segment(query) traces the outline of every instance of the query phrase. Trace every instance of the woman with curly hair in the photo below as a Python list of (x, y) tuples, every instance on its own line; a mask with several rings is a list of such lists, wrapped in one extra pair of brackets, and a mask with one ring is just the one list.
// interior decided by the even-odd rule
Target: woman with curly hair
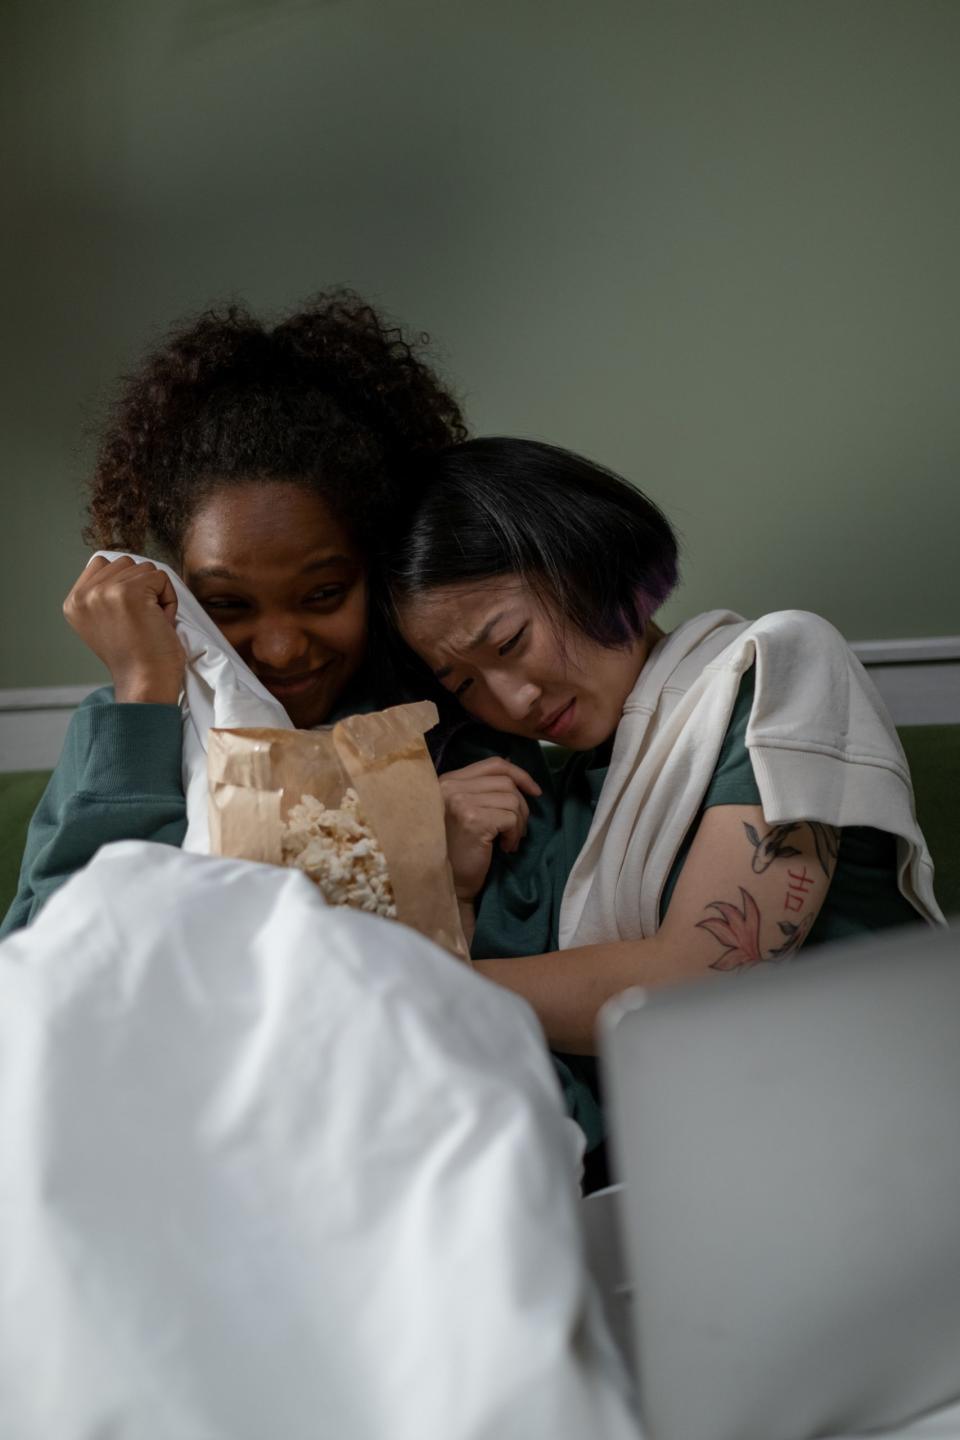
[[(459, 405), (422, 357), (426, 336), (411, 342), (354, 293), (329, 291), (271, 328), (237, 305), (206, 313), (173, 333), (124, 384), (103, 437), (90, 489), (88, 541), (100, 548), (155, 554), (178, 573), (243, 660), (301, 729), (398, 699), (382, 692), (367, 663), (370, 566), (380, 536), (396, 525), (406, 505), (410, 459), (466, 438)], [(64, 603), (65, 618), (110, 671), (113, 686), (94, 692), (74, 715), (59, 764), (31, 822), (17, 895), (2, 927), (4, 933), (28, 922), (52, 892), (109, 840), (144, 839), (180, 845), (186, 828), (179, 702), (186, 660), (175, 629), (176, 593), (164, 569), (126, 557), (97, 557), (84, 569)], [(504, 761), (481, 767), (481, 785), (502, 789), (509, 814), (480, 844), (515, 843), (522, 829), (524, 804)]]

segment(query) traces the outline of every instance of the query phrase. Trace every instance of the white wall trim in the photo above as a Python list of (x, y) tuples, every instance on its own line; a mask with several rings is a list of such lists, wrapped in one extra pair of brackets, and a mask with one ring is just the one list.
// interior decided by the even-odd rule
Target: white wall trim
[(853, 642), (851, 647), (866, 668), (897, 725), (960, 724), (960, 635)]
[(0, 772), (20, 772), (52, 769), (59, 757), (72, 715), (79, 704), (96, 686), (95, 685), (0, 690)]
[[(937, 636), (905, 639), (854, 642), (851, 647), (868, 670), (897, 725), (960, 724), (960, 636)], [(97, 686), (85, 685), (0, 690), (0, 772), (50, 769), (56, 764), (73, 710)]]
[(0, 689), (0, 713), (16, 711), (28, 711), (73, 710), (95, 689), (100, 687), (93, 685), (79, 685), (60, 687), (43, 687), (23, 689)]
[(865, 666), (871, 667), (879, 664), (960, 661), (960, 635), (889, 640), (851, 642), (851, 648)]

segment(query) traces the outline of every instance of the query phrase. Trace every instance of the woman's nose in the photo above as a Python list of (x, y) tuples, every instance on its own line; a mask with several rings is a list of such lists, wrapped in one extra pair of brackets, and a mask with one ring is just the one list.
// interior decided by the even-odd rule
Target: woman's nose
[(541, 692), (540, 688), (531, 681), (519, 681), (516, 677), (505, 676), (494, 678), (488, 682), (495, 698), (510, 718), (516, 721), (524, 721), (539, 699)]
[(254, 631), (250, 639), (251, 654), (258, 663), (278, 672), (292, 667), (309, 652), (309, 636), (297, 625), (264, 620)]

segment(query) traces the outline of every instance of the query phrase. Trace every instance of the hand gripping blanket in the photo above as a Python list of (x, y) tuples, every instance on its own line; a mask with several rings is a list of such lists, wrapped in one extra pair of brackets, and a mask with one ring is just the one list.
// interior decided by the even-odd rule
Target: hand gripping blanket
[[(168, 575), (178, 597), (176, 628), (187, 657), (183, 700), (183, 740), (182, 767), (188, 826), (182, 848), (199, 853), (209, 853), (207, 774), (207, 733), (210, 728), (240, 728), (247, 727), (292, 728), (292, 723), (280, 701), (271, 695), (229, 643), (179, 577), (168, 565), (151, 561)], [(128, 552), (100, 551), (98, 555), (113, 561)], [(146, 557), (131, 555), (136, 562)]]
[(529, 1008), (403, 926), (356, 912), (329, 908), (301, 873), (126, 841), (105, 848), (51, 900), (36, 922), (0, 945), (0, 1434), (7, 1440), (471, 1440), (620, 1440), (639, 1435), (620, 1365), (602, 1323), (584, 1262), (569, 1131), (543, 1041)]

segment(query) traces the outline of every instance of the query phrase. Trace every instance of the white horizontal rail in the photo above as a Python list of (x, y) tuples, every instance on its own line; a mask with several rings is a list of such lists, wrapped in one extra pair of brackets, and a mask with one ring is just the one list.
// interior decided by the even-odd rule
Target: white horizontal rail
[[(960, 724), (960, 636), (939, 636), (904, 639), (854, 642), (851, 647), (868, 669), (896, 725)], [(96, 687), (92, 685), (0, 689), (0, 773), (52, 768), (57, 760), (73, 710)]]
[(935, 663), (960, 661), (960, 635), (892, 640), (881, 640), (853, 642), (851, 648), (865, 666), (892, 664)]
[(79, 685), (81, 686), (42, 687), (23, 689), (0, 689), (0, 712), (74, 710), (98, 686), (92, 685)]

